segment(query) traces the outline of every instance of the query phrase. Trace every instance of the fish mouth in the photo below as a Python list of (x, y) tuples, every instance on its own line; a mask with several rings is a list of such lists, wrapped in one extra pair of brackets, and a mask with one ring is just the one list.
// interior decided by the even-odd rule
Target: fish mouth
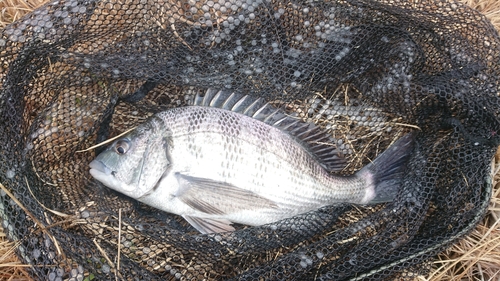
[(89, 171), (93, 178), (110, 188), (123, 193), (126, 195), (130, 196), (129, 192), (131, 192), (135, 190), (134, 186), (131, 186), (118, 180), (115, 175), (116, 171), (112, 170), (105, 164), (99, 160), (94, 160), (89, 163), (90, 171)]
[(116, 178), (115, 176), (115, 172), (108, 167), (102, 162), (98, 160), (94, 160), (89, 164), (90, 170), (91, 171), (89, 171), (93, 178), (94, 178), (105, 185), (113, 189), (117, 189), (119, 187), (119, 183)]
[(89, 167), (91, 168), (90, 171), (91, 174), (94, 175), (94, 173), (98, 173), (103, 174), (107, 176), (112, 175), (114, 174), (112, 170), (107, 167), (104, 163), (98, 160), (92, 160), (94, 161), (90, 162)]

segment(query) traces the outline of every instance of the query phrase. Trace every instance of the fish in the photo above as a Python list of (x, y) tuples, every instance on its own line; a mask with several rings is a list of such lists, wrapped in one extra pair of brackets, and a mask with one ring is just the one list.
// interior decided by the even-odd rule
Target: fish
[(342, 203), (363, 204), (374, 204), (392, 201), (399, 191), (409, 159), (413, 150), (414, 134), (410, 133), (400, 138), (371, 162), (352, 175), (343, 176), (332, 173), (345, 167), (345, 159), (334, 145), (327, 143), (332, 140), (332, 135), (312, 123), (305, 122), (273, 106), (262, 99), (225, 90), (220, 91), (211, 89), (193, 98), (192, 105), (174, 108), (157, 113), (132, 131), (116, 140), (89, 164), (91, 177), (106, 186), (138, 201), (163, 211), (181, 216), (200, 233), (216, 233), (234, 231), (233, 223), (259, 227), (330, 205)]

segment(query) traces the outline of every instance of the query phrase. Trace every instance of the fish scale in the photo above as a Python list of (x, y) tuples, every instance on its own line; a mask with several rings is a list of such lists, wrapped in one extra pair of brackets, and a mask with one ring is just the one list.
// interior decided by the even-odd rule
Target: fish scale
[[(316, 137), (323, 140), (328, 139), (323, 132), (312, 124), (300, 122), (266, 103), (235, 93), (208, 91), (205, 97), (195, 97), (195, 105), (171, 109), (157, 114), (131, 132), (117, 140), (90, 164), (92, 176), (105, 185), (139, 201), (164, 211), (182, 216), (192, 225), (202, 233), (233, 231), (232, 222), (254, 226), (271, 223), (329, 205), (346, 202), (361, 204), (385, 202), (392, 200), (397, 192), (407, 159), (411, 151), (414, 136), (408, 135), (402, 138), (372, 162), (351, 176), (333, 176), (326, 168), (331, 163), (340, 163), (335, 149), (309, 146), (306, 140)], [(322, 157), (315, 156), (315, 151), (321, 151)], [(229, 109), (210, 106), (230, 107)]]

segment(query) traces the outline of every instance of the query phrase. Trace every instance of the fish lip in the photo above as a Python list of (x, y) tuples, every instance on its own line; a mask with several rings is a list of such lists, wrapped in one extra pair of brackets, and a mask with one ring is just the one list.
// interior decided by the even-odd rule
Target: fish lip
[(121, 182), (115, 176), (116, 172), (111, 169), (107, 166), (101, 161), (96, 159), (89, 163), (90, 170), (90, 174), (98, 181), (110, 188), (118, 191), (128, 196), (133, 197), (134, 194), (132, 193), (135, 189), (135, 187)]
[(90, 170), (92, 174), (92, 171), (96, 171), (105, 175), (114, 175), (114, 171), (113, 171), (106, 166), (102, 161), (97, 160), (93, 160), (93, 161), (89, 163)]

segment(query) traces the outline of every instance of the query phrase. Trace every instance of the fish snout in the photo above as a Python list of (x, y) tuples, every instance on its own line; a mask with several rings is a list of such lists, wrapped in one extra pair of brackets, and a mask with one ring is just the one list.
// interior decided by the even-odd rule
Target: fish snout
[(106, 175), (114, 175), (115, 173), (116, 172), (112, 170), (103, 163), (102, 161), (98, 160), (92, 160), (94, 161), (90, 162), (89, 166), (91, 169), (91, 175), (93, 170), (97, 171)]
[(131, 197), (136, 198), (135, 193), (136, 189), (135, 185), (130, 185), (124, 182), (120, 179), (116, 177), (117, 171), (115, 171), (110, 168), (104, 163), (97, 159), (89, 163), (90, 171), (89, 171), (93, 178), (110, 188), (120, 192), (126, 195)]

